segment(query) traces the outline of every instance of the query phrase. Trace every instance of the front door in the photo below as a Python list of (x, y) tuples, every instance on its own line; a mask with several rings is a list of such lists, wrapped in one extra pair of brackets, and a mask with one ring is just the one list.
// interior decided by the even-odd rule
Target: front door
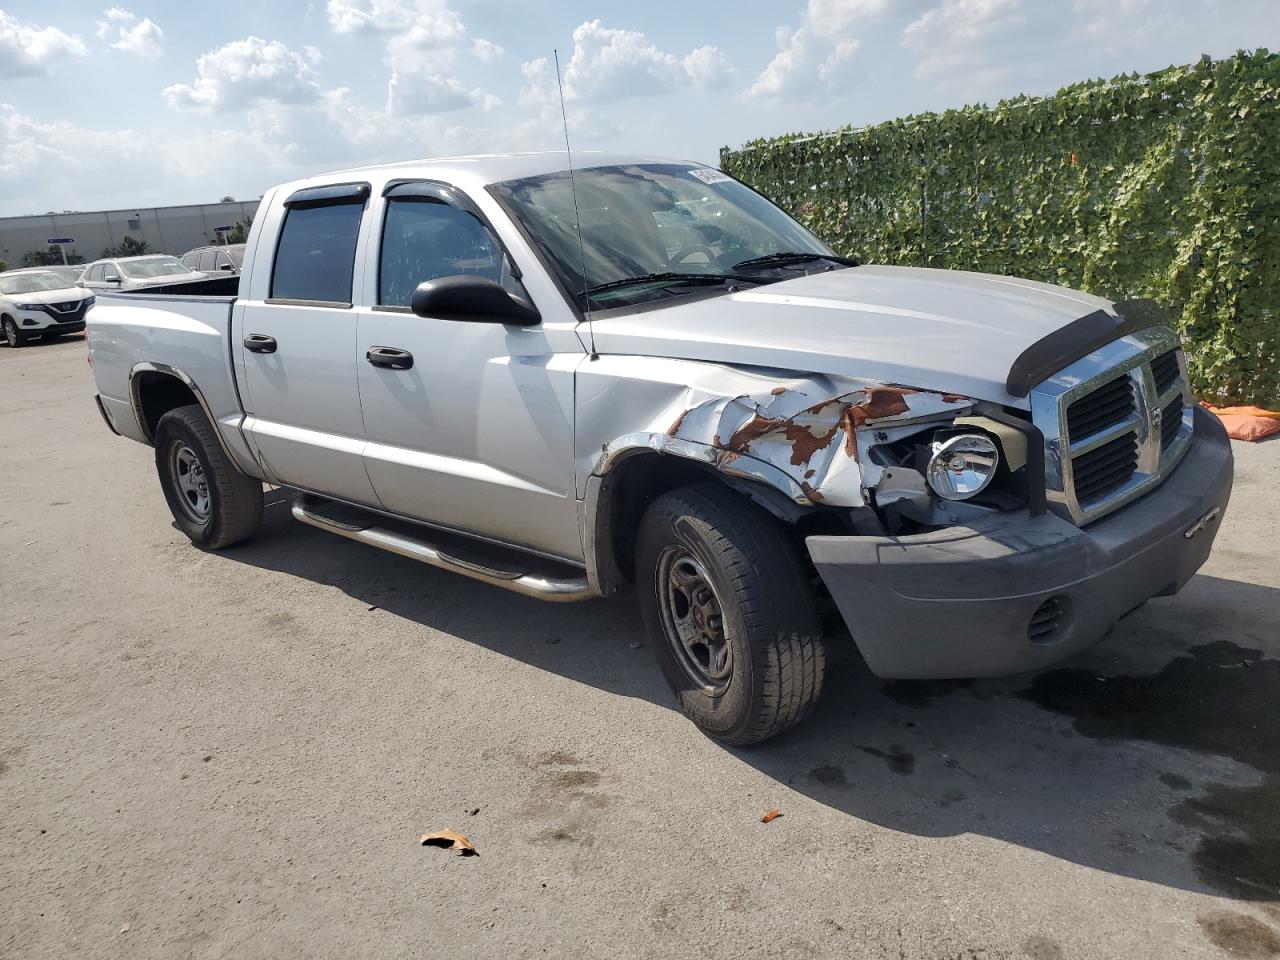
[[(570, 323), (524, 327), (419, 317), (408, 311), (412, 291), (424, 280), (467, 273), (485, 275), (524, 295), (487, 227), (463, 206), (443, 201), (430, 184), (394, 186), (380, 202), (381, 226), (368, 232), (380, 240), (366, 283), (371, 308), (361, 310), (357, 349), (360, 393), (366, 428), (365, 466), (382, 503), (390, 511), (576, 560), (582, 557), (574, 489), (573, 438), (573, 376), (585, 353)], [(372, 364), (365, 355), (377, 346), (410, 354), (413, 366), (394, 368)]]
[(259, 244), (276, 242), (274, 256), (255, 255), (255, 264), (272, 263), (269, 272), (258, 266), (248, 282), (248, 295), (237, 301), (233, 348), (237, 353), (243, 402), (248, 415), (244, 427), (271, 480), (377, 507), (377, 499), (363, 465), (364, 428), (359, 399), (356, 365), (357, 316), (352, 304), (358, 239), (369, 192), (367, 183), (298, 191), (282, 206), (263, 206), (274, 222), (264, 223)]

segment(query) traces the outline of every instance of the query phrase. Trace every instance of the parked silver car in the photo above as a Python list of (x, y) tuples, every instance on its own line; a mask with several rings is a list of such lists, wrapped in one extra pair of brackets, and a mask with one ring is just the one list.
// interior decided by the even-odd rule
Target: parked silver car
[(185, 253), (181, 258), (181, 262), (189, 268), (212, 276), (223, 275), (239, 275), (245, 251), (245, 244), (231, 244), (199, 247)]
[(86, 268), (81, 281), (84, 286), (92, 290), (121, 292), (159, 286), (205, 280), (205, 274), (192, 270), (176, 258), (168, 255), (146, 255), (142, 256), (104, 259), (93, 262)]

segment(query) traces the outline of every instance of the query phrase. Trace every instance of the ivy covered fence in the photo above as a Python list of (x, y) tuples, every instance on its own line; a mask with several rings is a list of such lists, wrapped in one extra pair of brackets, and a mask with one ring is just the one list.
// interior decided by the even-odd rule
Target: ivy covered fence
[(1280, 56), (1261, 50), (1151, 73), (1075, 84), (1048, 98), (1021, 97), (984, 106), (907, 117), (864, 128), (757, 140), (721, 153), (721, 167), (785, 207), (839, 252), (870, 262), (953, 268), (1027, 277), (1083, 289), (1113, 299), (1149, 297), (1169, 308), (1183, 335), (1196, 394), (1216, 402), (1280, 404)]

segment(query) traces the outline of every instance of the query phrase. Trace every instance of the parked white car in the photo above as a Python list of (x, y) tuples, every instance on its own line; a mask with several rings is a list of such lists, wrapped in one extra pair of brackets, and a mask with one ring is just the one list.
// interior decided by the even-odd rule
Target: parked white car
[(86, 325), (85, 314), (95, 301), (95, 296), (51, 272), (33, 271), (0, 273), (0, 328), (9, 347), (15, 348), (28, 341), (43, 338), (50, 339), (67, 334), (83, 331)]
[(55, 264), (46, 266), (34, 267), (26, 267), (10, 270), (1, 275), (8, 276), (38, 272), (53, 274), (65, 282), (66, 286), (78, 286), (85, 269), (85, 264), (62, 265)]
[(859, 265), (837, 255), (767, 199), (718, 170), (687, 162), (591, 155), (571, 177), (561, 154), (481, 157), (378, 166), (283, 185), (266, 194), (251, 230), (237, 296), (103, 295), (88, 334), (101, 411), (111, 430), (154, 447), (158, 474), (177, 527), (203, 548), (226, 547), (253, 534), (263, 513), (263, 481), (297, 489), (293, 516), (332, 533), (531, 596), (558, 601), (609, 595), (633, 583), (656, 656), (684, 711), (708, 734), (731, 744), (757, 743), (807, 716), (822, 690), (826, 644), (820, 612), (833, 601), (870, 670), (887, 678), (974, 677), (1042, 668), (1095, 642), (1147, 598), (1176, 593), (1206, 560), (1232, 488), (1232, 454), (1221, 423), (1194, 404), (1178, 339), (1154, 303), (1108, 300), (1040, 283), (954, 271)]
[(205, 280), (207, 275), (189, 268), (178, 259), (167, 255), (144, 255), (135, 257), (113, 258), (95, 261), (87, 266), (82, 276), (81, 283), (90, 290), (123, 292)]

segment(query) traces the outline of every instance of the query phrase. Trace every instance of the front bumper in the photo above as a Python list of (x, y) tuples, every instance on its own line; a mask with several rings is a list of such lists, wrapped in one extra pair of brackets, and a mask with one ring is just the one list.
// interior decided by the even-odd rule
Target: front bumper
[(1233, 459), (1225, 432), (1217, 418), (1196, 407), (1192, 444), (1181, 462), (1159, 487), (1108, 517), (1081, 529), (1053, 514), (1031, 517), (1024, 511), (961, 527), (902, 537), (809, 536), (809, 552), (871, 671), (884, 678), (953, 678), (1001, 675), (1037, 669), (1062, 659), (1103, 638), (1119, 618), (1153, 596), (1175, 594), (1207, 559), (1232, 487)]
[(86, 326), (85, 311), (76, 311), (78, 318), (65, 320), (42, 311), (19, 311), (17, 315), (17, 327), (20, 333), (31, 335), (35, 334), (68, 333), (83, 331)]

